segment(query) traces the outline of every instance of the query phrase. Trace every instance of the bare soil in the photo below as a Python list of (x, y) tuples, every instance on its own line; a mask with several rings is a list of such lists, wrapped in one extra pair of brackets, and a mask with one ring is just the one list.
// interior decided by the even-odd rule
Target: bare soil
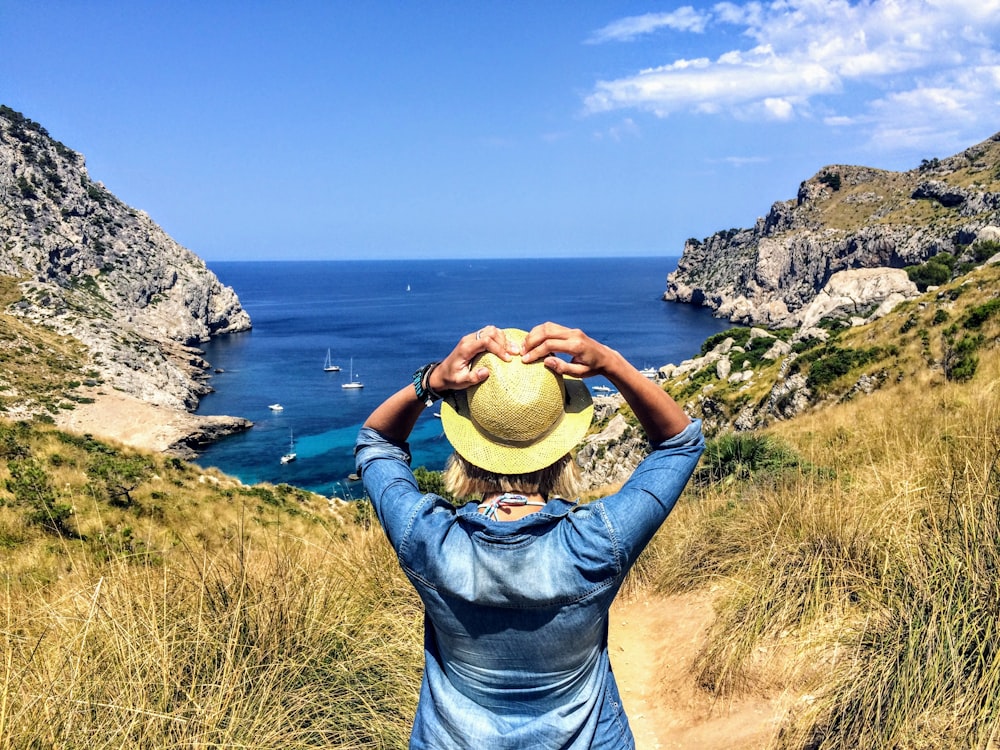
[(185, 448), (185, 441), (214, 433), (220, 435), (235, 431), (232, 425), (240, 420), (223, 416), (202, 416), (151, 404), (125, 393), (107, 390), (80, 390), (81, 395), (89, 396), (93, 402), (76, 404), (72, 410), (60, 412), (55, 418), (57, 427), (82, 434), (91, 434), (98, 438), (122, 443), (135, 448), (157, 452), (170, 452), (185, 458), (194, 458), (193, 452)]
[(710, 593), (693, 593), (666, 597), (641, 594), (618, 600), (612, 609), (609, 641), (612, 666), (639, 750), (761, 750), (769, 745), (788, 707), (784, 696), (745, 696), (735, 700), (719, 701), (696, 685), (692, 667), (714, 617)]

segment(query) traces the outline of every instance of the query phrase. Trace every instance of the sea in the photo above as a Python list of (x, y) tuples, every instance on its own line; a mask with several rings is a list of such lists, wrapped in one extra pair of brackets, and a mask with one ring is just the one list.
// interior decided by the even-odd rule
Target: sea
[[(202, 347), (213, 372), (210, 383), (214, 391), (201, 400), (197, 414), (242, 416), (254, 422), (251, 430), (222, 439), (203, 451), (195, 463), (216, 468), (247, 483), (285, 483), (327, 496), (354, 498), (360, 491), (354, 478), (353, 446), (360, 425), (382, 400), (408, 383), (415, 368), (447, 356), (462, 335), (488, 325), (526, 329), (548, 320), (576, 328), (617, 349), (639, 369), (679, 362), (698, 355), (702, 341), (731, 324), (713, 317), (706, 308), (662, 301), (667, 275), (676, 267), (677, 257), (593, 258), (459, 260), (214, 262), (207, 264), (223, 284), (233, 287), (252, 320), (252, 331), (215, 337)], [(440, 471), (451, 451), (435, 407), (423, 414), (410, 439), (413, 465)], [(328, 351), (339, 372), (323, 370)], [(283, 464), (280, 457), (292, 450), (297, 460)], [(592, 378), (589, 386), (611, 386), (600, 378)], [(360, 382), (363, 388), (345, 389), (343, 383)]]

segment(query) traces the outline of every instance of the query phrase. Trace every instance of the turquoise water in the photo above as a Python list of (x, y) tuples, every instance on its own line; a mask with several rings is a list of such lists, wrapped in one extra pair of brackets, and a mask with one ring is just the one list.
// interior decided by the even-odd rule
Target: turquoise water
[[(222, 262), (208, 264), (224, 284), (232, 286), (253, 320), (253, 331), (218, 338), (204, 346), (206, 359), (222, 372), (212, 376), (214, 391), (202, 400), (198, 413), (243, 416), (255, 422), (251, 430), (211, 445), (198, 460), (248, 482), (284, 482), (328, 495), (352, 491), (344, 479), (354, 471), (352, 449), (359, 425), (382, 400), (407, 383), (416, 367), (446, 355), (461, 335), (489, 324), (527, 329), (547, 319), (578, 328), (618, 349), (638, 367), (657, 366), (695, 356), (704, 338), (729, 326), (702, 308), (662, 302), (667, 275), (676, 265), (677, 258), (592, 258), (584, 259), (271, 262)], [(410, 442), (415, 465), (440, 470), (451, 450), (430, 409), (419, 422)], [(282, 465), (279, 459), (287, 450), (293, 435), (298, 460)], [(343, 389), (353, 362), (355, 378), (364, 383), (364, 389)], [(328, 347), (341, 372), (323, 372)], [(285, 407), (280, 413), (267, 408), (275, 402)]]

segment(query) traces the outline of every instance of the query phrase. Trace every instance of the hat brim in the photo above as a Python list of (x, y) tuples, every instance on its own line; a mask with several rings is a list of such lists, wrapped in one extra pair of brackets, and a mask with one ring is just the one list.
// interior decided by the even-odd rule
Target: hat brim
[(468, 391), (455, 391), (448, 395), (442, 403), (441, 418), (445, 434), (455, 451), (470, 463), (492, 473), (507, 475), (525, 474), (548, 467), (568, 453), (580, 443), (590, 427), (593, 415), (593, 402), (590, 392), (582, 380), (563, 375), (562, 379), (565, 387), (565, 400), (563, 413), (555, 425), (543, 436), (527, 445), (512, 445), (498, 441), (482, 431), (471, 417), (469, 409)]

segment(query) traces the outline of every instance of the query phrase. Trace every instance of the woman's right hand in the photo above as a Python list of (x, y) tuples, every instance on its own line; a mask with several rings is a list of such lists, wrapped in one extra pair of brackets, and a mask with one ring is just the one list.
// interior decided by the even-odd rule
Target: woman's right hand
[[(571, 329), (555, 323), (549, 322), (533, 327), (523, 342), (522, 360), (527, 363), (542, 359), (548, 368), (559, 374), (580, 378), (606, 374), (606, 369), (614, 355), (613, 350), (588, 336), (581, 329)], [(572, 358), (568, 362), (554, 355), (559, 354), (568, 354)]]
[(471, 368), (472, 361), (480, 354), (489, 351), (505, 361), (510, 361), (513, 355), (520, 353), (521, 349), (517, 342), (507, 342), (503, 329), (490, 325), (462, 337), (451, 353), (430, 373), (427, 384), (431, 389), (439, 393), (451, 390), (463, 390), (484, 381), (489, 375), (489, 370), (485, 367)]

